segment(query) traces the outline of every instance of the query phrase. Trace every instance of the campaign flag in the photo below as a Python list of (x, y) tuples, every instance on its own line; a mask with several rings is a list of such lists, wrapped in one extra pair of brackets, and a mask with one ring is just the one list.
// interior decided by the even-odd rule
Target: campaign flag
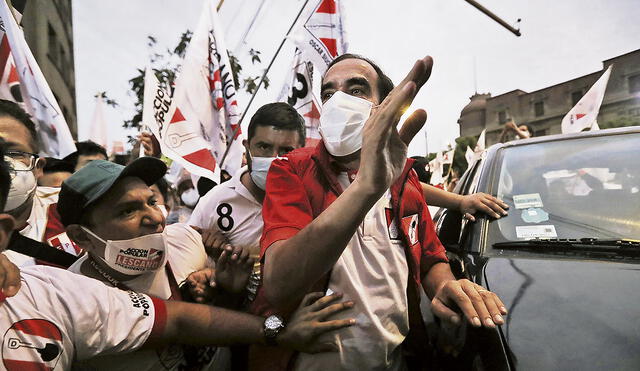
[(314, 65), (309, 61), (304, 59), (301, 50), (297, 48), (295, 54), (291, 70), (292, 72), (285, 84), (277, 100), (282, 102), (286, 102), (294, 108), (305, 119), (306, 137), (306, 147), (314, 147), (321, 139), (318, 129), (320, 116), (320, 105), (318, 100), (313, 92), (313, 81)]
[(203, 136), (197, 119), (192, 118), (192, 112), (183, 110), (171, 96), (169, 92), (162, 87), (151, 69), (147, 68), (145, 75), (144, 100), (143, 107), (143, 125), (149, 128), (160, 144), (161, 152), (166, 156), (179, 164), (192, 173), (209, 178), (217, 182), (219, 178), (219, 174), (214, 157), (212, 156), (210, 144)]
[(77, 150), (68, 126), (60, 108), (33, 55), (26, 42), (22, 31), (17, 24), (9, 7), (5, 1), (0, 1), (0, 70), (2, 78), (0, 84), (7, 85), (0, 88), (2, 98), (14, 101), (22, 106), (32, 117), (34, 122), (37, 126), (38, 139), (42, 154), (50, 157), (61, 158)]
[(467, 146), (465, 154), (465, 158), (466, 160), (468, 165), (471, 165), (475, 157), (475, 153), (471, 148), (470, 146)]
[(106, 120), (104, 116), (104, 101), (101, 94), (98, 94), (96, 98), (96, 103), (93, 116), (91, 123), (89, 138), (88, 139), (102, 146), (106, 149), (108, 149), (108, 138), (107, 125)]
[(447, 151), (442, 154), (442, 159), (441, 161), (443, 165), (447, 164), (451, 165), (453, 163), (453, 159), (455, 150), (455, 146), (448, 151)]
[[(193, 125), (200, 128), (200, 134), (210, 145), (212, 153), (217, 163), (221, 163), (223, 157), (226, 153), (223, 168), (233, 175), (241, 166), (243, 150), (241, 133), (239, 121), (241, 114), (239, 106), (229, 59), (223, 36), (223, 31), (216, 10), (216, 1), (208, 0), (204, 3), (204, 8), (198, 25), (192, 37), (186, 52), (181, 72), (176, 81), (176, 86), (173, 98), (180, 109), (194, 120)], [(220, 179), (214, 179), (217, 183)]]
[(564, 117), (561, 124), (561, 129), (562, 133), (576, 133), (585, 129), (598, 130), (597, 119), (598, 113), (604, 97), (607, 85), (611, 72), (612, 66), (609, 66), (603, 74), (577, 103)]
[(442, 153), (438, 152), (435, 159), (429, 162), (429, 168), (431, 173), (430, 182), (431, 185), (440, 185), (444, 183), (443, 158)]
[(486, 148), (486, 141), (485, 137), (486, 133), (486, 128), (485, 130), (484, 128), (479, 137), (476, 145), (474, 149), (475, 154), (476, 153), (479, 153), (485, 150)]
[(322, 75), (326, 72), (327, 67), (335, 57), (346, 52), (348, 45), (346, 39), (342, 4), (342, 0), (316, 0), (314, 7), (310, 9), (302, 19), (302, 23), (298, 26), (292, 35), (291, 38), (304, 55), (304, 60), (311, 61), (319, 74)]

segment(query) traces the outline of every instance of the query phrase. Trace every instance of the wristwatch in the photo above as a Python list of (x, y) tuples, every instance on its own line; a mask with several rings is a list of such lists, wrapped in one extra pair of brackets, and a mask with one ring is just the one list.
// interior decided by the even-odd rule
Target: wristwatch
[(273, 346), (277, 345), (276, 340), (277, 335), (285, 328), (285, 324), (283, 318), (277, 315), (271, 315), (265, 319), (263, 328), (266, 344)]

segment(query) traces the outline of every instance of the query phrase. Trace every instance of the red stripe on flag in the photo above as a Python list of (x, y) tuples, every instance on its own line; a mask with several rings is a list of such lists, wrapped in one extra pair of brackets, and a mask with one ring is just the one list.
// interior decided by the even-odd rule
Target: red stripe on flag
[(13, 324), (12, 328), (15, 330), (20, 331), (26, 334), (34, 335), (46, 338), (55, 340), (62, 341), (62, 337), (59, 329), (52, 323), (48, 321), (40, 319), (31, 319), (27, 320), (23, 320)]
[(4, 75), (4, 70), (8, 63), (8, 58), (10, 54), (10, 47), (8, 41), (7, 34), (3, 35), (2, 40), (0, 43), (0, 77)]
[(209, 170), (214, 171), (216, 162), (211, 153), (208, 149), (202, 149), (184, 156), (183, 157), (185, 160), (198, 166)]
[(333, 57), (337, 57), (337, 44), (336, 39), (322, 38), (320, 38), (320, 39), (324, 45), (325, 45), (329, 52)]
[(12, 64), (10, 66), (10, 72), (8, 78), (8, 82), (9, 84), (14, 83), (19, 83), (19, 78), (18, 76), (16, 67)]
[(321, 4), (316, 12), (318, 13), (322, 13), (335, 14), (336, 12), (336, 5), (334, 0), (324, 0)]
[(52, 370), (52, 367), (49, 367), (42, 363), (35, 363), (32, 361), (24, 361), (7, 359), (3, 359), (3, 363), (7, 370), (35, 371), (48, 371)]
[(177, 107), (172, 118), (170, 122), (170, 124), (177, 122), (185, 121), (185, 119), (180, 110), (179, 109)]
[(576, 119), (579, 119), (587, 115), (585, 114), (576, 114)]

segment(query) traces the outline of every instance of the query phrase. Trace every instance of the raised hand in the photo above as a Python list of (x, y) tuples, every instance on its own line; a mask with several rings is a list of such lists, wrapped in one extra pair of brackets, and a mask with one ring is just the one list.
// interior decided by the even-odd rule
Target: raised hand
[(256, 259), (249, 257), (249, 248), (233, 247), (227, 244), (217, 261), (215, 273), (212, 283), (212, 287), (219, 287), (229, 293), (236, 294), (240, 293), (246, 288), (255, 260)]
[[(387, 190), (401, 174), (406, 161), (407, 147), (400, 136), (396, 127), (399, 120), (404, 111), (411, 103), (418, 91), (429, 78), (434, 61), (428, 56), (416, 62), (411, 70), (402, 82), (395, 87), (379, 106), (374, 110), (365, 124), (363, 132), (363, 142), (360, 159), (360, 166), (356, 180), (362, 183), (365, 188), (376, 194), (380, 194)], [(426, 114), (419, 113), (412, 115), (413, 131), (416, 123), (421, 127), (426, 119)]]
[(276, 339), (278, 345), (301, 352), (310, 353), (330, 352), (339, 350), (334, 341), (328, 341), (318, 342), (320, 336), (326, 333), (346, 327), (351, 326), (355, 324), (355, 319), (333, 320), (326, 320), (332, 315), (343, 311), (353, 307), (354, 303), (350, 301), (345, 302), (335, 303), (343, 295), (336, 293), (325, 297), (323, 292), (315, 292), (306, 295), (298, 308), (291, 317), (283, 332)]
[(190, 226), (199, 233), (200, 233), (205, 250), (207, 254), (216, 261), (217, 261), (222, 252), (229, 242), (226, 236), (218, 229), (214, 227), (210, 228), (201, 228), (197, 226)]

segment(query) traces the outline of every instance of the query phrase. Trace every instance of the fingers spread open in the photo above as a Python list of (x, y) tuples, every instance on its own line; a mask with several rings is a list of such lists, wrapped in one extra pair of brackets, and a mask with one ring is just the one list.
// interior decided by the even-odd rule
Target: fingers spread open
[(310, 305), (318, 300), (324, 296), (324, 292), (313, 292), (306, 295), (305, 296), (302, 301), (300, 305), (300, 307), (305, 307)]
[(344, 302), (331, 305), (317, 312), (317, 319), (322, 320), (327, 318), (335, 314), (354, 307), (354, 302), (350, 301), (346, 301), (348, 302)]
[(401, 138), (403, 142), (408, 146), (415, 136), (420, 130), (424, 125), (427, 119), (427, 112), (421, 109), (418, 109), (411, 114), (405, 121), (402, 126), (399, 132)]
[(319, 311), (328, 306), (333, 302), (341, 298), (343, 294), (339, 293), (334, 293), (334, 294), (326, 296), (324, 296), (324, 295), (317, 300), (311, 305), (309, 309), (312, 311)]
[(319, 322), (315, 325), (314, 329), (316, 330), (316, 334), (319, 334), (327, 332), (354, 325), (356, 322), (356, 320), (352, 318), (351, 319), (337, 320), (327, 321), (323, 322)]

